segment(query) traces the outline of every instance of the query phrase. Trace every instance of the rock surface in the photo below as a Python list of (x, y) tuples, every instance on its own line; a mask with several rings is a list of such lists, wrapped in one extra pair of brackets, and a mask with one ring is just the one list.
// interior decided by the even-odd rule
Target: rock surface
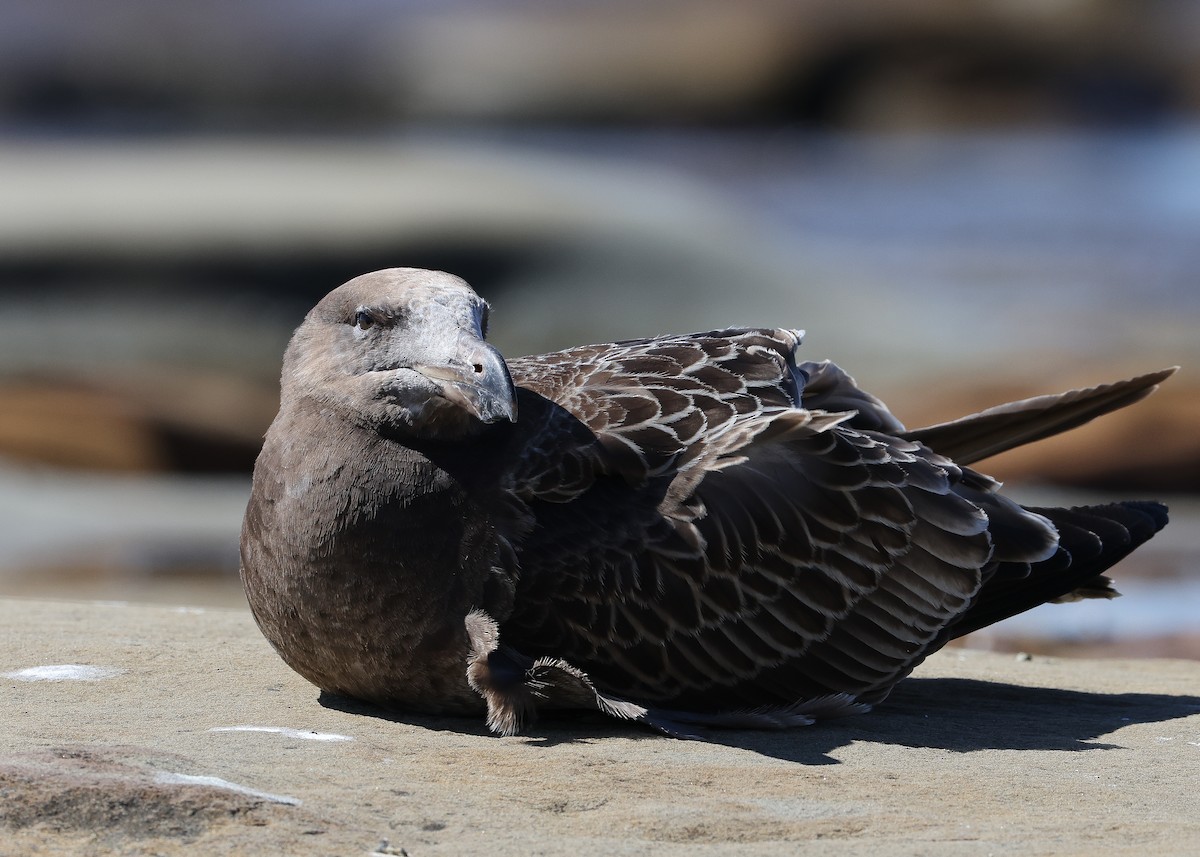
[(951, 651), (935, 656), (873, 713), (787, 733), (717, 732), (712, 743), (676, 741), (600, 719), (542, 722), (518, 738), (496, 739), (475, 721), (381, 716), (381, 712), (320, 696), (274, 655), (245, 611), (6, 599), (0, 602), (6, 644), (0, 652), (0, 819), (0, 855), (55, 854), (467, 854), (745, 855), (791, 853), (817, 844), (825, 854), (1194, 854), (1200, 841), (1200, 819), (1195, 812), (1195, 773), (1200, 762), (1200, 663), (1181, 661), (1089, 661)]

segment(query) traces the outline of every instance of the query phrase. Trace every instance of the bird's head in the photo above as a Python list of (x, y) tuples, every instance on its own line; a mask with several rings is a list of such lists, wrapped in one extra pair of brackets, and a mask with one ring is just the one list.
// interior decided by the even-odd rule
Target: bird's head
[(311, 310), (292, 338), (284, 358), (282, 394), (284, 404), (307, 397), (364, 425), (417, 437), (462, 437), (478, 432), (486, 424), (516, 419), (515, 389), (503, 356), (485, 341), (488, 306), (462, 279), (446, 273), (410, 268), (392, 268), (362, 275), (333, 290)]

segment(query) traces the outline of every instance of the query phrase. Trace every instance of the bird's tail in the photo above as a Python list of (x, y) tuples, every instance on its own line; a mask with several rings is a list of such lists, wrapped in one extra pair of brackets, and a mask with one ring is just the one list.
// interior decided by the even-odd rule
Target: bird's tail
[(1051, 558), (1033, 564), (1003, 563), (982, 588), (973, 604), (949, 630), (951, 638), (959, 637), (1047, 602), (1076, 600), (1082, 598), (1112, 598), (1118, 594), (1104, 572), (1162, 529), (1168, 521), (1167, 506), (1149, 501), (1128, 501), (1103, 505), (1062, 508), (1029, 508), (1049, 519), (1059, 532), (1059, 548)]
[(1051, 436), (1081, 425), (1099, 416), (1132, 404), (1146, 397), (1179, 368), (1173, 367), (1115, 383), (1032, 398), (1006, 404), (951, 421), (904, 432), (903, 437), (921, 442), (936, 452), (963, 466), (1024, 444)]

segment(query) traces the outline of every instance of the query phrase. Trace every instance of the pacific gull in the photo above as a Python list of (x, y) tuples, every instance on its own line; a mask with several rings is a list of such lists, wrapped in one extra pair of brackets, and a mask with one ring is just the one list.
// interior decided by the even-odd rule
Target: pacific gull
[(935, 426), (910, 431), (834, 363), (798, 361), (799, 330), (735, 328), (587, 346), (506, 361), (486, 340), (488, 304), (451, 274), (399, 267), (359, 276), (326, 295), (304, 319), (284, 354), (281, 406), (258, 459), (241, 538), (242, 576), (251, 609), (263, 633), (287, 664), (323, 691), (414, 712), (485, 715), (493, 732), (515, 734), (538, 710), (588, 708), (688, 737), (710, 726), (782, 728), (869, 709), (930, 654), (957, 637), (1043, 603), (1116, 594), (1103, 572), (1167, 524), (1167, 509), (1155, 502), (1126, 502), (1071, 508), (1024, 508), (998, 493), (998, 482), (967, 466), (982, 458), (1068, 429), (1149, 395), (1173, 368), (1112, 384), (1016, 402)]

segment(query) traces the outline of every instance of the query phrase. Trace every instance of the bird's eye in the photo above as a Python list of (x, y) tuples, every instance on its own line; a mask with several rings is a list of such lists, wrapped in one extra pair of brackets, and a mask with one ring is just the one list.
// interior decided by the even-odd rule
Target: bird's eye
[(376, 322), (375, 318), (367, 309), (358, 309), (354, 317), (354, 326), (363, 331), (367, 330), (374, 326)]

